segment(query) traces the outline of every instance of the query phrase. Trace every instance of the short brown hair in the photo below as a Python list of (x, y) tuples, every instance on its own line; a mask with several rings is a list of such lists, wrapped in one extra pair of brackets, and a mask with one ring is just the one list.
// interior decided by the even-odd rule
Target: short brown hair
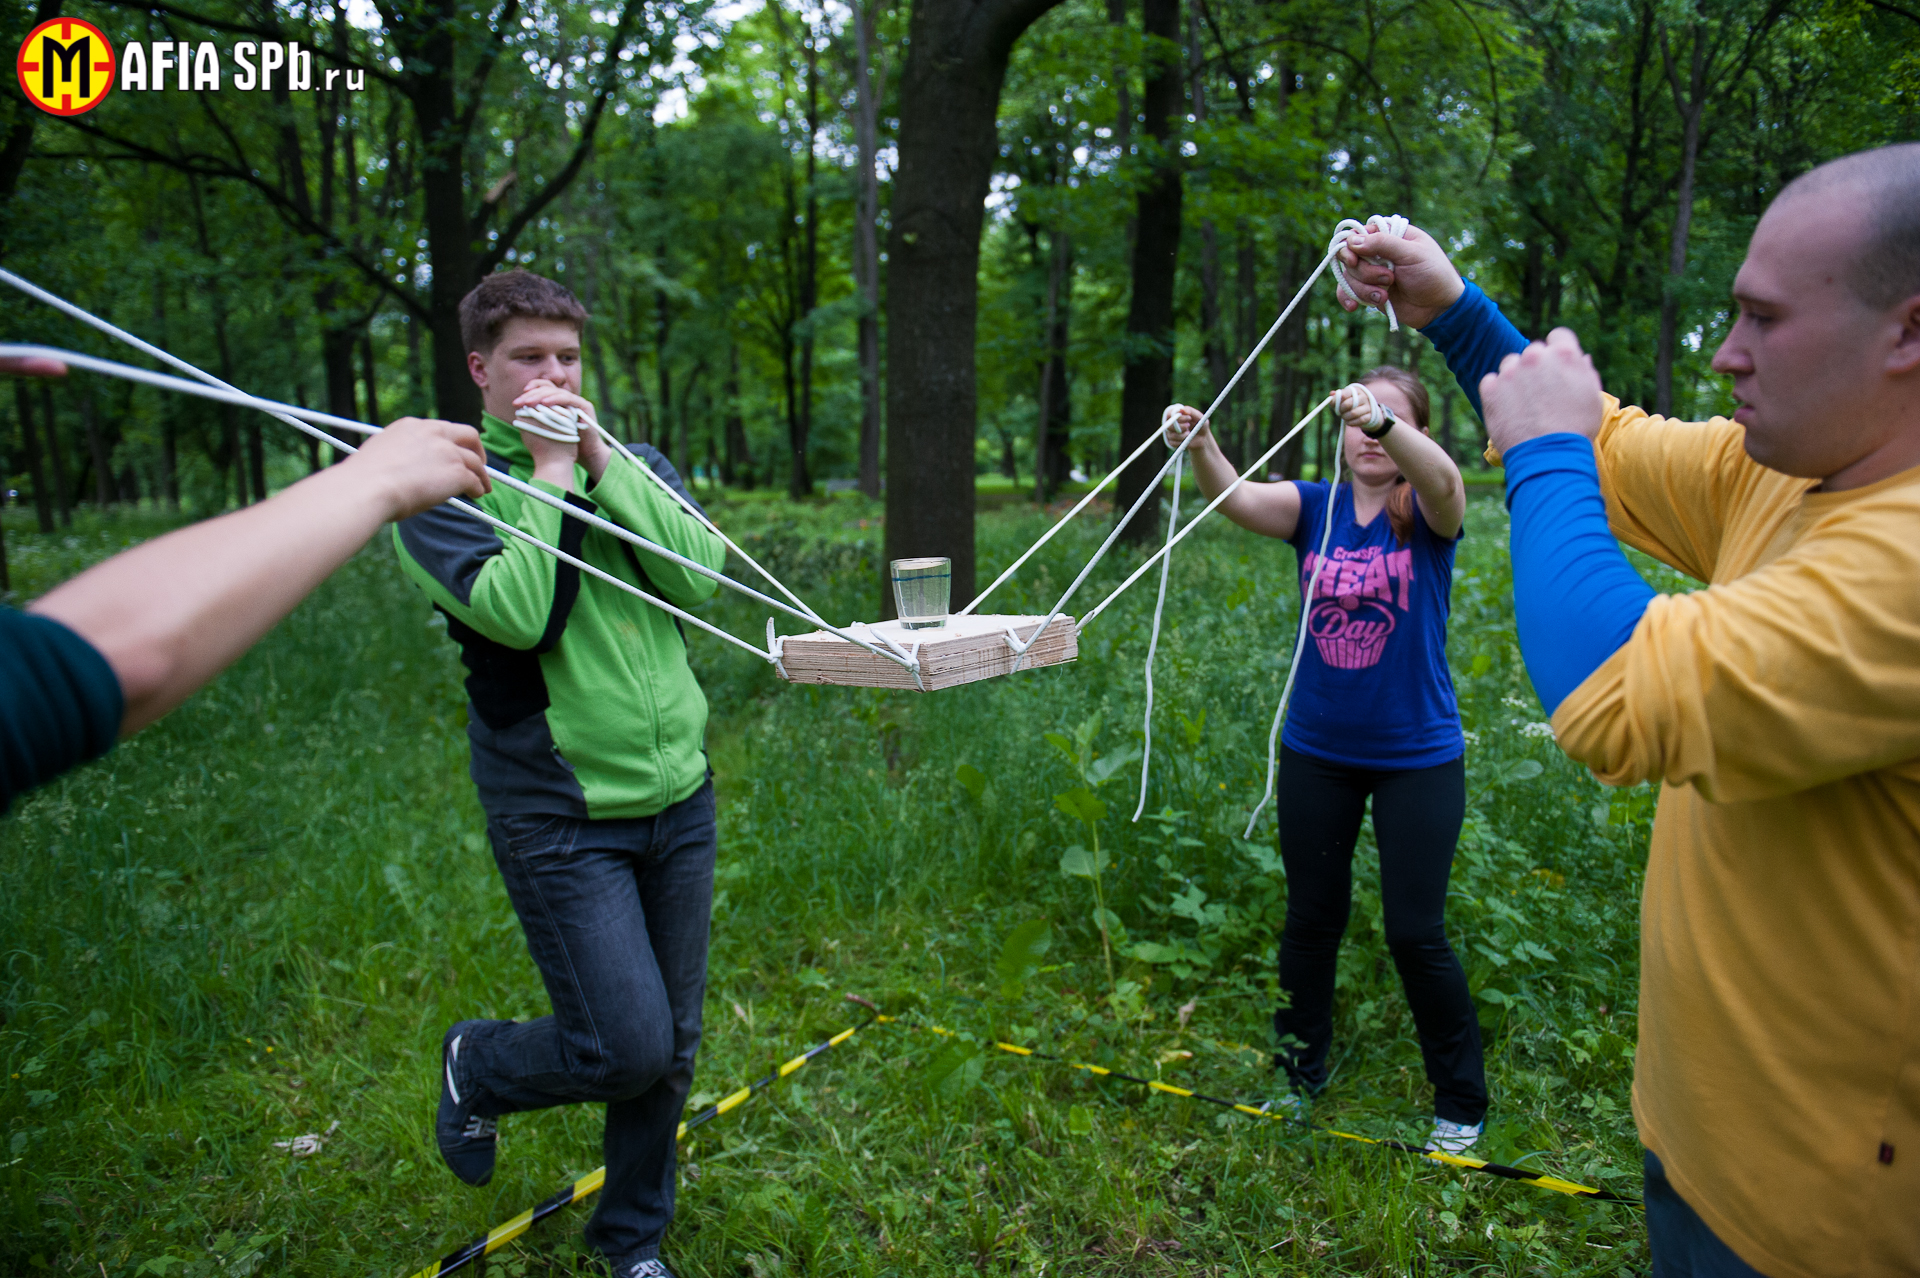
[(489, 274), (461, 300), (458, 311), (462, 341), (470, 352), (490, 354), (506, 322), (519, 317), (567, 323), (582, 331), (590, 315), (570, 290), (551, 280), (519, 268)]
[(1863, 303), (1876, 310), (1891, 307), (1920, 291), (1920, 143), (1897, 143), (1832, 159), (1793, 180), (1781, 193), (1781, 200), (1793, 195), (1828, 194), (1849, 202), (1835, 216), (1864, 219), (1868, 232), (1847, 279), (1852, 290)]
[[(1369, 370), (1357, 380), (1362, 384), (1379, 382), (1395, 386), (1406, 394), (1414, 414), (1413, 425), (1423, 433), (1429, 430), (1431, 411), (1430, 394), (1422, 381), (1410, 371), (1397, 366), (1385, 365)], [(1401, 543), (1410, 542), (1413, 531), (1413, 492), (1403, 475), (1396, 482), (1386, 504), (1390, 527), (1397, 541)]]

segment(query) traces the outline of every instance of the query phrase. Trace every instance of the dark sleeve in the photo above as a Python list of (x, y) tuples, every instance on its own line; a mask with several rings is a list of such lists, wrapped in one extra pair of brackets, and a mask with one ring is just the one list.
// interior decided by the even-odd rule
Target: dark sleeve
[(51, 619), (0, 606), (0, 813), (7, 811), (14, 797), (106, 752), (114, 745), (124, 714), (124, 698), (120, 683), (104, 657), (80, 635)]
[(1529, 342), (1490, 299), (1474, 283), (1466, 281), (1464, 295), (1421, 330), (1441, 353), (1473, 409), (1484, 418), (1479, 392), (1481, 378), (1497, 370), (1502, 360), (1509, 354), (1523, 351)]
[(638, 457), (678, 495), (705, 515), (704, 507), (694, 498), (678, 471), (658, 448), (648, 443), (638, 443), (630, 446), (630, 450)]
[(1524, 660), (1536, 692), (1548, 714), (1629, 639), (1656, 592), (1631, 565), (1609, 527), (1592, 442), (1577, 434), (1557, 433), (1526, 440), (1505, 452), (1507, 504), (1511, 513), (1511, 558), (1516, 628)]

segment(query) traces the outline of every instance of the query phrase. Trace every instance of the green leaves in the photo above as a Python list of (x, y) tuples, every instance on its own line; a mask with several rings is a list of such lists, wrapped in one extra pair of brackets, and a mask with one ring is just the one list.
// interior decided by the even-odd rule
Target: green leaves
[(1138, 746), (1128, 745), (1112, 754), (1094, 759), (1085, 769), (1085, 777), (1095, 787), (1102, 785), (1122, 768), (1138, 760), (1142, 752)]
[(956, 769), (955, 777), (958, 782), (976, 802), (982, 801), (987, 785), (987, 778), (980, 770), (967, 763), (960, 763)]
[(1091, 853), (1079, 845), (1073, 845), (1066, 849), (1060, 858), (1059, 867), (1063, 875), (1093, 880), (1098, 878), (1112, 864), (1104, 850), (1098, 849)]
[(1108, 808), (1089, 790), (1082, 787), (1055, 796), (1055, 807), (1073, 819), (1092, 824), (1106, 818)]
[(1045, 919), (1034, 919), (1021, 924), (1008, 935), (996, 966), (1001, 983), (1001, 995), (1009, 1000), (1017, 999), (1023, 992), (1025, 982), (1039, 969), (1040, 961), (1052, 944), (1052, 929)]
[(1522, 758), (1510, 762), (1496, 778), (1493, 784), (1499, 786), (1531, 780), (1542, 775), (1544, 768), (1536, 759)]
[(963, 1040), (950, 1040), (927, 1064), (922, 1081), (932, 1096), (950, 1098), (957, 1097), (980, 1082), (985, 1062), (979, 1045)]
[(1090, 1136), (1093, 1132), (1093, 1123), (1091, 1114), (1084, 1106), (1074, 1105), (1069, 1108), (1067, 1123), (1069, 1134), (1076, 1136)]

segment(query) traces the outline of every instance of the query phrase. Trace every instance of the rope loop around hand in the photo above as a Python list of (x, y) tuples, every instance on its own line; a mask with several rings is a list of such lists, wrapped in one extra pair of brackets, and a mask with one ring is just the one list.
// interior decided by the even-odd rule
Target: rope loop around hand
[(1390, 412), (1380, 403), (1366, 384), (1356, 382), (1334, 392), (1335, 408), (1343, 417), (1349, 405), (1358, 403), (1363, 396), (1368, 408), (1368, 419), (1364, 425), (1369, 428), (1378, 428), (1383, 426)]
[(580, 413), (573, 407), (537, 404), (525, 406), (517, 410), (514, 423), (517, 428), (530, 434), (560, 443), (578, 443), (580, 438)]
[[(1403, 239), (1411, 223), (1404, 216), (1373, 214), (1364, 223), (1351, 219), (1343, 219), (1337, 226), (1328, 250), (1332, 269), (1336, 277), (1338, 291), (1358, 304), (1364, 304), (1348, 283), (1344, 268), (1339, 259), (1339, 251), (1347, 247), (1355, 237), (1376, 231)], [(1397, 316), (1390, 301), (1383, 301), (1381, 308), (1388, 317), (1391, 331), (1398, 331)], [(1389, 265), (1386, 259), (1375, 256), (1366, 260), (1376, 265)]]

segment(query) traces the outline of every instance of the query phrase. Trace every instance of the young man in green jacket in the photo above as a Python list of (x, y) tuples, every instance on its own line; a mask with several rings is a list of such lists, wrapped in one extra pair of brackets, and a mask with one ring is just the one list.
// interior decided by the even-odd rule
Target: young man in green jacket
[[(447, 1165), (468, 1184), (485, 1185), (492, 1173), (499, 1116), (563, 1104), (605, 1102), (605, 1186), (585, 1237), (621, 1278), (671, 1278), (656, 1255), (674, 1206), (676, 1134), (700, 1038), (715, 850), (714, 800), (703, 743), (708, 704), (687, 663), (684, 639), (673, 617), (459, 511), (439, 507), (397, 525), (401, 564), (445, 616), (468, 671), (470, 762), (496, 860), (549, 995), (553, 1014), (531, 1021), (464, 1020), (445, 1033), (436, 1139)], [(721, 569), (725, 546), (676, 501), (584, 425), (595, 413), (581, 391), (580, 336), (588, 315), (566, 288), (518, 269), (489, 276), (462, 301), (459, 315), (471, 373), (484, 398), (481, 437), (493, 466), (697, 562)], [(479, 504), (492, 515), (683, 608), (711, 596), (716, 582), (499, 484)], [(536, 404), (573, 409), (584, 419), (579, 443), (557, 443), (512, 425), (517, 410)], [(690, 502), (682, 481), (659, 451), (643, 445), (633, 451)]]

